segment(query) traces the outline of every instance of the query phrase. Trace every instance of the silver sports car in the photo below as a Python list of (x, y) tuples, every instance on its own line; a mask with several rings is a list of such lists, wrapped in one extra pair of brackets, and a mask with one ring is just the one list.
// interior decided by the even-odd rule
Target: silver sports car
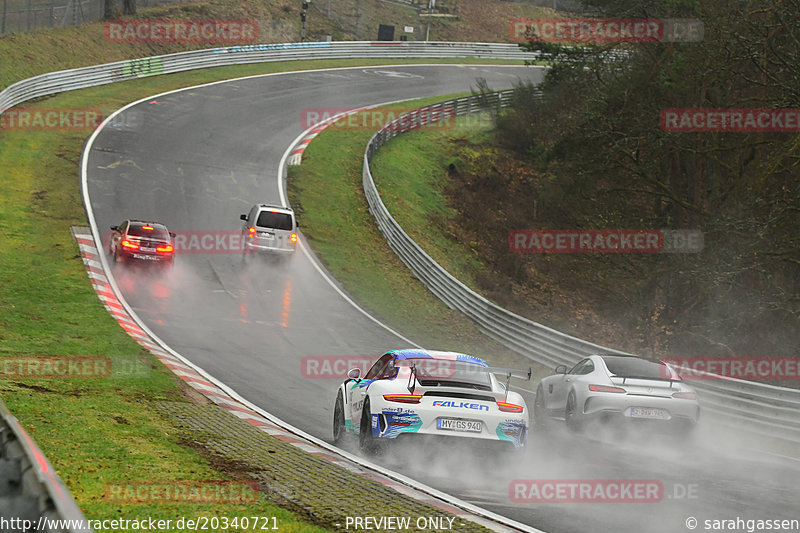
[(579, 362), (569, 371), (565, 365), (556, 366), (555, 374), (542, 379), (537, 389), (534, 407), (534, 423), (537, 429), (544, 428), (550, 419), (564, 420), (570, 429), (580, 429), (589, 420), (640, 420), (663, 424), (675, 424), (688, 429), (693, 428), (699, 419), (699, 406), (695, 391), (683, 382), (674, 370), (666, 364), (653, 362), (634, 356), (612, 355), (590, 355)]

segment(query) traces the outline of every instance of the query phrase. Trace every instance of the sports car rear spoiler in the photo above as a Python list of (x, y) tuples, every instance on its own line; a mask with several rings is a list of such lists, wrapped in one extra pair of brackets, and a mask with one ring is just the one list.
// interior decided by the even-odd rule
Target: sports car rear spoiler
[[(511, 376), (529, 381), (532, 375), (532, 369), (530, 366), (527, 370), (522, 370), (500, 367), (479, 367), (480, 369), (493, 374), (506, 374), (506, 400), (508, 395)], [(408, 392), (413, 394), (416, 387), (417, 379), (417, 371), (416, 364), (412, 364), (407, 386)]]
[(506, 381), (505, 386), (506, 394), (505, 401), (509, 400), (508, 399), (510, 380), (512, 376), (518, 378), (530, 381), (532, 374), (532, 368), (528, 367), (527, 371), (500, 367), (488, 367), (487, 369), (490, 373), (497, 374), (506, 374)]
[(622, 385), (625, 385), (627, 380), (630, 379), (644, 380), (670, 382), (670, 388), (672, 388), (673, 384), (677, 382), (682, 382), (682, 380), (679, 376), (677, 379), (661, 376), (657, 377), (647, 376), (639, 376), (631, 375), (627, 376), (615, 375), (611, 375), (612, 378), (622, 379)]
[(509, 368), (499, 367), (486, 367), (486, 370), (491, 373), (498, 374), (503, 374), (507, 375), (507, 378), (514, 377), (522, 379), (529, 381), (532, 375), (532, 368), (530, 367), (526, 370), (522, 370)]

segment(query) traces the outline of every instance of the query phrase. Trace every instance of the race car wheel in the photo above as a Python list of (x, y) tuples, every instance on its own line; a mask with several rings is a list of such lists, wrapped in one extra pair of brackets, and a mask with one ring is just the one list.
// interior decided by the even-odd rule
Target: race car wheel
[(567, 428), (573, 431), (578, 431), (582, 428), (576, 412), (577, 406), (577, 400), (574, 392), (570, 392), (568, 396), (565, 412), (565, 417)]
[(541, 385), (539, 385), (536, 392), (534, 407), (534, 419), (533, 423), (536, 430), (543, 430), (547, 429), (549, 417), (548, 416), (544, 404), (544, 393)]
[(345, 433), (345, 423), (343, 399), (341, 390), (339, 390), (334, 410), (333, 419), (333, 437), (334, 443), (339, 443), (342, 439)]
[(370, 409), (369, 398), (365, 399), (362, 411), (359, 434), (359, 447), (362, 452), (369, 454), (376, 453), (379, 449), (378, 439), (372, 435), (371, 411)]

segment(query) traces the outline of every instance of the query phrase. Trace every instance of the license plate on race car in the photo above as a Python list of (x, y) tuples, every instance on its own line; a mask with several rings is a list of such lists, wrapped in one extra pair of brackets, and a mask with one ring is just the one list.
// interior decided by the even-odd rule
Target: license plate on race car
[(654, 408), (632, 407), (631, 410), (631, 417), (639, 418), (660, 419), (666, 419), (670, 417), (667, 412), (661, 409)]
[(155, 252), (156, 250), (155, 248), (145, 247), (141, 247), (141, 251), (151, 253)]
[(437, 429), (447, 430), (473, 432), (482, 432), (483, 426), (481, 421), (475, 420), (454, 419), (448, 418), (439, 418), (437, 421)]

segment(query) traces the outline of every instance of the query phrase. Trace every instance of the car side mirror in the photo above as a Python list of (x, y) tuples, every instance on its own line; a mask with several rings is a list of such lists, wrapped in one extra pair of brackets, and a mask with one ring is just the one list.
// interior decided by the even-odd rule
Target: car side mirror
[(174, 238), (176, 237), (176, 233), (171, 231), (170, 230), (169, 235)]
[(116, 226), (110, 226), (110, 229), (114, 231), (118, 231), (119, 227), (115, 225)]
[(247, 219), (247, 215), (245, 214), (241, 214), (240, 217), (240, 219), (246, 221)]
[(558, 374), (566, 374), (567, 370), (567, 369), (566, 365), (558, 365), (555, 369), (555, 373)]
[(295, 225), (298, 229), (300, 227), (300, 223), (299, 219), (296, 219), (295, 221)]
[(357, 368), (353, 368), (348, 371), (347, 375), (349, 379), (359, 379), (360, 377), (361, 371), (360, 369), (356, 367)]

